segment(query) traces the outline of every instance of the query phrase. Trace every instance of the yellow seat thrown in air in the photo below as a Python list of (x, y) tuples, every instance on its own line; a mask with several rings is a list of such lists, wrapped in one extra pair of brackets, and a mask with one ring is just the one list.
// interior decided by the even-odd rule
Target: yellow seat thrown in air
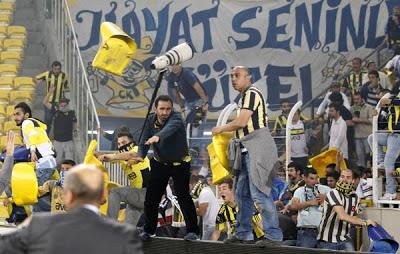
[(38, 184), (37, 177), (34, 170), (35, 164), (30, 162), (24, 162), (20, 163), (16, 163), (14, 166), (11, 179), (11, 184), (14, 203), (19, 206), (27, 205), (31, 205), (37, 203), (38, 199)]
[(129, 64), (132, 61), (137, 49), (137, 46), (134, 40), (130, 37), (119, 27), (115, 24), (110, 22), (103, 22), (101, 25), (100, 30), (102, 41), (100, 48), (96, 54), (92, 63), (93, 67), (121, 76), (123, 72)]
[(0, 77), (0, 90), (12, 90), (14, 87), (14, 78), (12, 77)]
[(4, 39), (3, 42), (3, 48), (4, 50), (17, 51), (23, 51), (24, 47), (24, 40), (22, 39)]
[(23, 26), (8, 26), (7, 31), (8, 38), (13, 39), (21, 39), (25, 40), (27, 32), (26, 33), (26, 28)]
[(18, 72), (18, 66), (14, 64), (0, 64), (0, 77), (16, 77)]
[(11, 130), (15, 132), (19, 132), (21, 131), (21, 127), (16, 125), (15, 121), (13, 120), (9, 121), (6, 121), (4, 124), (4, 132), (6, 133)]
[[(330, 164), (336, 164), (337, 149), (335, 148), (330, 148), (330, 149), (315, 156), (309, 159), (310, 164), (312, 165), (315, 170), (316, 170), (319, 177), (322, 178), (326, 177), (326, 167)], [(345, 161), (343, 160), (341, 163), (340, 167), (343, 171), (343, 169), (347, 168)]]
[(212, 176), (212, 180), (213, 184), (217, 184), (225, 178), (231, 175), (231, 172), (229, 166), (229, 162), (227, 156), (227, 150), (230, 140), (234, 135), (231, 133), (224, 133), (213, 136), (212, 143), (208, 147), (208, 151), (210, 158), (210, 165)]
[(17, 66), (20, 65), (20, 64), (22, 60), (22, 56), (21, 52), (15, 51), (8, 51), (8, 50), (0, 53), (0, 59), (2, 64), (16, 64)]
[(35, 90), (35, 85), (32, 78), (30, 77), (16, 77), (14, 80), (14, 88), (18, 90)]
[(15, 90), (10, 92), (10, 103), (17, 104), (20, 102), (25, 102), (29, 103), (32, 102), (32, 91), (21, 91)]

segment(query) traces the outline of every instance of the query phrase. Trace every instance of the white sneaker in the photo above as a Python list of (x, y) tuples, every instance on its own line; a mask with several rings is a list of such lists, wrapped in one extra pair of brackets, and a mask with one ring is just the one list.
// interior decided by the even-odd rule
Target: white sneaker
[(384, 200), (392, 200), (396, 199), (397, 196), (396, 193), (386, 193), (379, 199)]

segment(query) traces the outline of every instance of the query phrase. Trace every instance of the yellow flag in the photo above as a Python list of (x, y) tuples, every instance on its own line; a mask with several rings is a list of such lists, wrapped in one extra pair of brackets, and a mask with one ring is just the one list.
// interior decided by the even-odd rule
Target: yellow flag
[[(326, 167), (330, 164), (336, 164), (337, 149), (336, 148), (332, 148), (322, 153), (315, 156), (309, 160), (310, 163), (317, 172), (318, 176), (321, 177), (326, 177)], [(346, 169), (347, 167), (345, 162), (343, 159), (340, 166), (341, 170)]]

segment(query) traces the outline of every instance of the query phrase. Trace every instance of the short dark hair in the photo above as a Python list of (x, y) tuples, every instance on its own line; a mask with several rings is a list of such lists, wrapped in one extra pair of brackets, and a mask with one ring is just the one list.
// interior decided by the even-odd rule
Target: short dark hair
[(156, 98), (155, 102), (155, 106), (157, 109), (159, 101), (163, 101), (170, 102), (173, 107), (173, 101), (171, 97), (167, 95), (160, 95)]
[(335, 179), (336, 181), (340, 178), (340, 174), (336, 171), (332, 171), (334, 172), (330, 172), (326, 174), (326, 178), (331, 177)]
[(30, 107), (27, 103), (23, 102), (21, 102), (17, 104), (14, 108), (15, 109), (20, 108), (24, 113), (24, 114), (28, 113), (28, 114), (31, 119), (32, 115), (32, 112)]
[(378, 71), (374, 70), (372, 70), (368, 72), (368, 75), (373, 75), (377, 78), (379, 78), (379, 74)]
[(340, 108), (339, 104), (333, 102), (329, 104), (329, 108), (333, 108), (338, 112), (340, 113)]
[(117, 136), (118, 138), (122, 137), (126, 137), (132, 142), (135, 144), (136, 144), (136, 142), (133, 137), (131, 133), (127, 132), (120, 132), (120, 134), (119, 132)]
[(288, 168), (292, 168), (291, 167), (295, 168), (296, 171), (300, 171), (301, 174), (303, 174), (303, 166), (296, 162), (291, 162), (288, 164)]
[(335, 91), (330, 94), (329, 99), (332, 103), (333, 102), (337, 103), (341, 105), (345, 102), (344, 101), (342, 94), (339, 92)]
[(59, 66), (61, 67), (62, 66), (60, 62), (58, 61), (53, 61), (52, 65), (50, 66), (54, 67)]
[(64, 160), (63, 160), (61, 164), (65, 164), (73, 166), (77, 165), (76, 164), (76, 162), (72, 160), (68, 159)]
[(375, 62), (373, 61), (369, 61), (366, 66), (367, 66), (368, 69), (371, 64), (375, 64)]
[(311, 168), (306, 168), (304, 171), (304, 176), (306, 177), (310, 175), (311, 174), (317, 174), (317, 172), (314, 168), (310, 167)]
[(200, 179), (201, 178), (197, 175), (191, 174), (190, 179), (190, 183), (193, 184), (197, 183)]
[(362, 59), (358, 57), (356, 57), (352, 59), (352, 61), (356, 61), (355, 60), (360, 62), (361, 63), (362, 63)]
[(352, 178), (355, 179), (359, 179), (361, 176), (361, 174), (359, 170), (355, 169), (352, 169), (348, 168), (343, 170), (347, 170), (351, 172), (352, 174)]
[(231, 177), (227, 177), (225, 178), (221, 181), (220, 182), (218, 185), (227, 184), (229, 188), (229, 189), (233, 189), (233, 179)]
[(326, 168), (330, 168), (335, 169), (336, 168), (336, 164), (332, 163), (330, 165), (329, 163), (326, 167)]
[(356, 96), (361, 96), (362, 97), (361, 93), (359, 91), (355, 91), (357, 92), (354, 92), (353, 97)]
[(290, 103), (288, 99), (284, 98), (286, 99), (281, 99), (280, 102), (280, 104), (286, 103)]

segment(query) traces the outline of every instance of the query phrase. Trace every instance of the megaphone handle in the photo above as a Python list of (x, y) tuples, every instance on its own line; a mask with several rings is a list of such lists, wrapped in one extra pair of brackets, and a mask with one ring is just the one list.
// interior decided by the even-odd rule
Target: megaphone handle
[(141, 144), (141, 141), (144, 129), (148, 121), (148, 117), (150, 113), (155, 100), (160, 86), (164, 75), (166, 71), (166, 69), (164, 69), (160, 71), (157, 79), (157, 82), (154, 89), (150, 103), (148, 109), (144, 123), (138, 140), (139, 144)]

